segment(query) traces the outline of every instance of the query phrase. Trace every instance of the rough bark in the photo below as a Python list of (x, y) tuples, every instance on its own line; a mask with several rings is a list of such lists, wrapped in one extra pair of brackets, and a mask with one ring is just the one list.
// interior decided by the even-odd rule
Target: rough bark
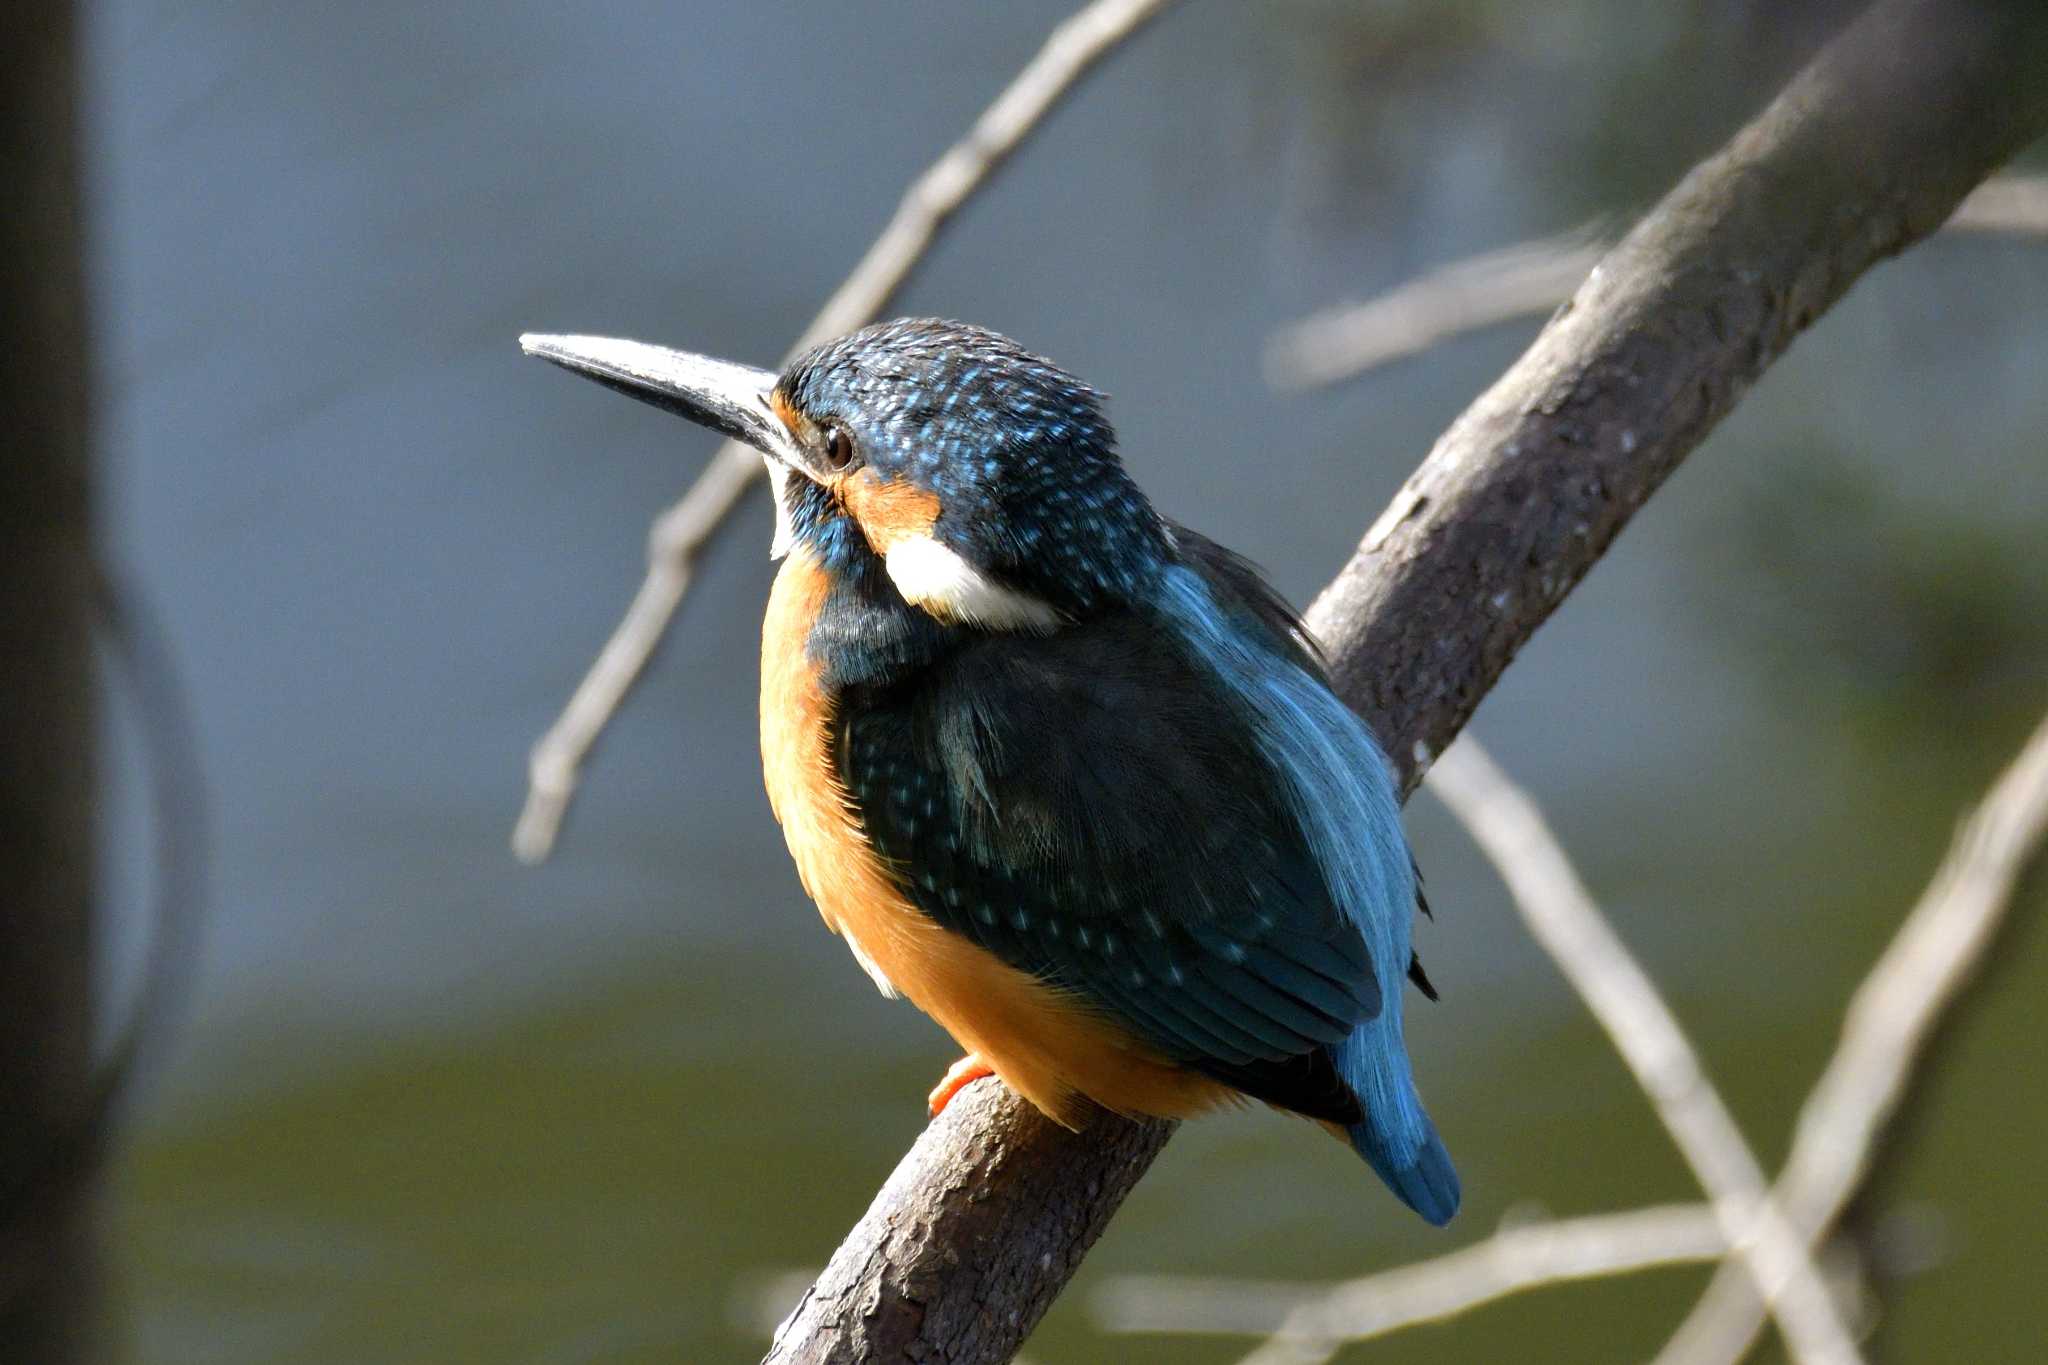
[(91, 1358), (92, 1254), (88, 1187), (75, 1179), (57, 1196), (39, 1178), (85, 1106), (90, 1060), (90, 905), (93, 850), (91, 819), (93, 723), (83, 304), (79, 265), (73, 13), (71, 4), (26, 0), (11, 11), (0, 53), (0, 161), (9, 178), (0, 213), (0, 315), (8, 320), (10, 358), (0, 369), (0, 415), (9, 449), (0, 460), (0, 1360), (59, 1364)]
[[(1970, 188), (2048, 126), (2048, 6), (2037, 0), (1881, 0), (1822, 52), (1751, 125), (1689, 175), (1610, 254), (1521, 359), (1446, 432), (1308, 615), (1330, 652), (1341, 693), (1373, 721), (1410, 789), (1513, 657), (1642, 505), (1772, 361), (1870, 266), (1937, 228)], [(1084, 1134), (1065, 1134), (993, 1084), (974, 1086), (926, 1130), (779, 1334), (768, 1361), (1005, 1361), (1026, 1337), (1171, 1130), (1104, 1118)]]
[(792, 1315), (769, 1359), (815, 1365), (881, 1360), (996, 1361), (1008, 1359), (1052, 1302), (1173, 1130), (1172, 1123), (1131, 1123), (1103, 1113), (1082, 1133), (1067, 1133), (999, 1084), (983, 1082), (964, 1089), (915, 1144)]

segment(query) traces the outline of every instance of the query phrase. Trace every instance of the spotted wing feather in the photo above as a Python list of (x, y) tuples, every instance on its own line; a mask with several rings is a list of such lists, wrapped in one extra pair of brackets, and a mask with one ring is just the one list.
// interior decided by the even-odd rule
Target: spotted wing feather
[(920, 911), (1017, 967), (1072, 993), (1171, 1058), (1264, 1100), (1342, 1124), (1359, 1120), (1359, 1100), (1338, 1075), (1328, 1052), (1382, 1007), (1364, 939), (1334, 904), (1263, 762), (1222, 698), (1141, 619), (1119, 616), (1071, 626), (1051, 636), (991, 636), (960, 651), (909, 686), (862, 698), (842, 711), (834, 757), (870, 840)]

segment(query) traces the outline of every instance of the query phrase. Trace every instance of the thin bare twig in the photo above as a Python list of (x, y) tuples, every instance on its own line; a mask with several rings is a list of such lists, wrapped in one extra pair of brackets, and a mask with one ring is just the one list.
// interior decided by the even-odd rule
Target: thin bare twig
[[(1170, 4), (1173, 0), (1095, 0), (1056, 26), (1043, 46), (966, 133), (911, 185), (884, 231), (792, 347), (790, 356), (872, 320), (903, 283), (946, 222), (986, 182), (1091, 68)], [(649, 535), (647, 574), (626, 613), (565, 708), (529, 754), (529, 792), (511, 840), (515, 854), (526, 862), (540, 862), (552, 850), (590, 749), (640, 675), (689, 589), (696, 559), (762, 469), (758, 455), (743, 445), (727, 441), (689, 491), (656, 521)]]
[[(1264, 369), (1268, 384), (1279, 390), (1305, 390), (1342, 382), (1384, 365), (1420, 354), (1444, 340), (1513, 320), (1546, 314), (1569, 299), (1611, 244), (1595, 224), (1493, 250), (1442, 265), (1371, 299), (1324, 310), (1274, 331), (1265, 346)], [(2048, 238), (2048, 177), (2003, 176), (1986, 182), (1962, 202), (1943, 230)]]
[(1709, 1207), (1689, 1203), (1504, 1227), (1490, 1238), (1437, 1257), (1334, 1285), (1167, 1276), (1120, 1276), (1097, 1290), (1090, 1302), (1092, 1316), (1106, 1331), (1131, 1333), (1271, 1336), (1295, 1354), (1275, 1357), (1289, 1359), (1448, 1317), (1523, 1291), (1577, 1280), (1721, 1258), (1728, 1246)]
[(1808, 1252), (1807, 1242), (1770, 1202), (1767, 1177), (1667, 1003), (1588, 892), (1535, 802), (1501, 770), (1469, 731), (1434, 765), (1428, 785), (1458, 819), (1505, 881), (1527, 927), (1589, 1007), (1636, 1078), (1707, 1194), (1728, 1244), (1772, 1304), (1796, 1360), (1848, 1365), (1862, 1358)]
[[(2044, 721), (1961, 830), (1945, 861), (1891, 945), (1851, 1000), (1838, 1049), (1801, 1111), (1791, 1152), (1773, 1202), (1811, 1243), (1826, 1234), (1863, 1179), (1882, 1129), (1901, 1098), (1937, 1022), (1957, 997), (2004, 921), (2020, 881), (2039, 860), (2048, 837), (2048, 721)], [(1761, 1309), (1749, 1285), (1723, 1271), (1658, 1358), (1659, 1365), (1718, 1365), (1743, 1358), (1761, 1326)]]
[(1417, 355), (1452, 337), (1520, 318), (1547, 313), (1571, 296), (1612, 244), (1596, 227), (1591, 226), (1527, 241), (1444, 264), (1369, 300), (1319, 312), (1275, 331), (1266, 342), (1263, 364), (1267, 384), (1278, 390), (1304, 390), (1337, 383), (1399, 359)]

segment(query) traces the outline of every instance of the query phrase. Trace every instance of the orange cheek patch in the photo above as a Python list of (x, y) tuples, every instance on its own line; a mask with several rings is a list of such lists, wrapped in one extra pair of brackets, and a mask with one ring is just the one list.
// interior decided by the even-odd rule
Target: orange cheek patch
[(771, 409), (778, 418), (801, 443), (810, 440), (812, 423), (796, 410), (781, 390), (777, 388), (770, 393), (769, 402)]
[(908, 539), (929, 536), (941, 509), (937, 495), (901, 480), (883, 480), (871, 469), (862, 469), (839, 483), (839, 496), (877, 554), (886, 555), (890, 548)]

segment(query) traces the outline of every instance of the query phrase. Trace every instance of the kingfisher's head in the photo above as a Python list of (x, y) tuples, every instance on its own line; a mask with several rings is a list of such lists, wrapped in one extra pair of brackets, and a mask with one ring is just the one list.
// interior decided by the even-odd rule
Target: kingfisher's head
[(995, 333), (959, 323), (918, 319), (870, 326), (802, 354), (781, 375), (638, 343), (586, 337), (524, 336), (525, 350), (749, 443), (766, 457), (778, 501), (777, 552), (797, 547), (823, 558), (829, 571), (879, 564), (902, 597), (942, 621), (999, 629), (1041, 629), (1141, 595), (1154, 569), (1173, 553), (1165, 525), (1121, 467), (1099, 395), (1063, 370)]

